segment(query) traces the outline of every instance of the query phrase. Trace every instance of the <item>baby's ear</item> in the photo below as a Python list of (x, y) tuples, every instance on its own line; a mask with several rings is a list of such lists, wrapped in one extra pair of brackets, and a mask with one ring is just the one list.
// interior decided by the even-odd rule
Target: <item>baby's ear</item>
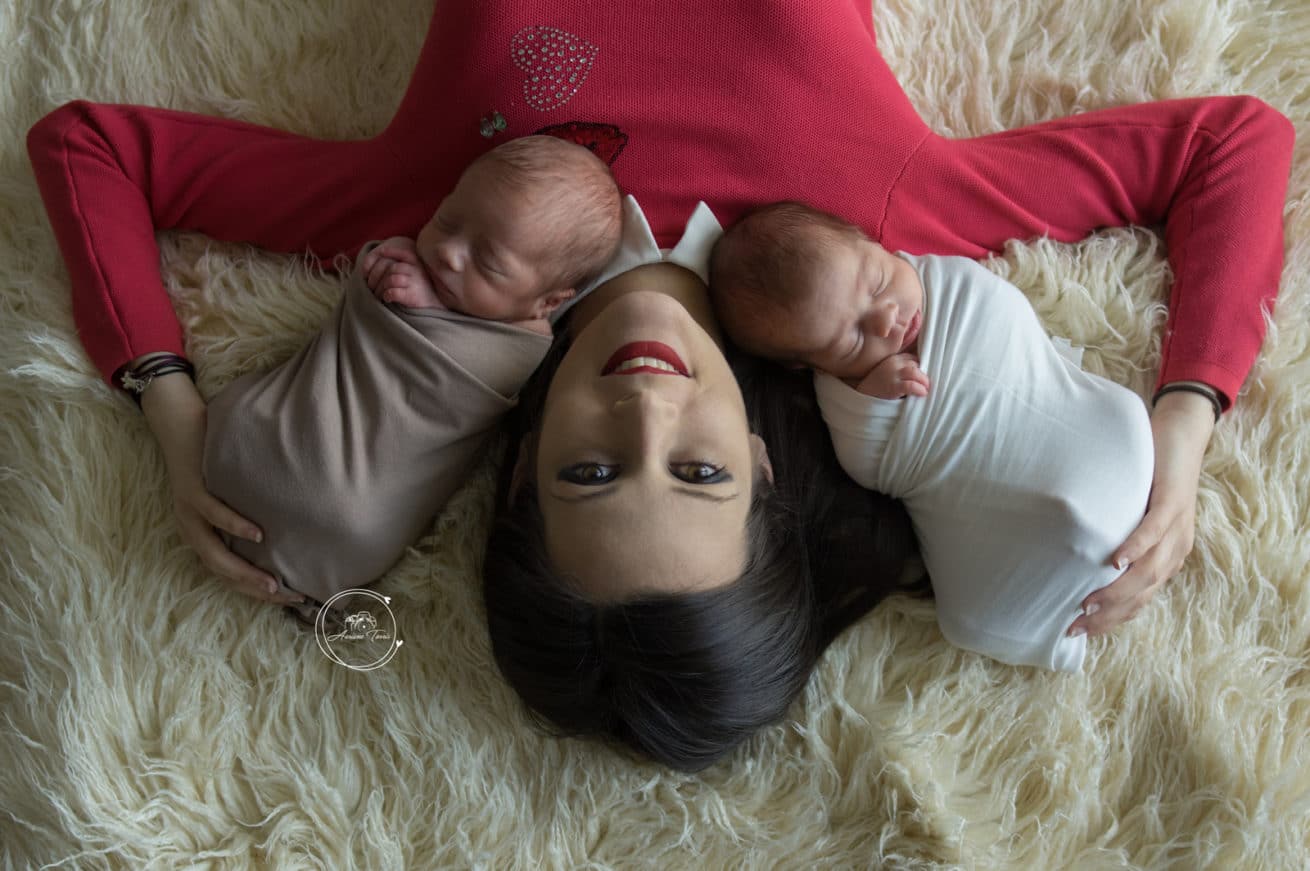
[(570, 287), (550, 291), (542, 296), (538, 300), (536, 316), (543, 319), (575, 296), (577, 292), (575, 288)]

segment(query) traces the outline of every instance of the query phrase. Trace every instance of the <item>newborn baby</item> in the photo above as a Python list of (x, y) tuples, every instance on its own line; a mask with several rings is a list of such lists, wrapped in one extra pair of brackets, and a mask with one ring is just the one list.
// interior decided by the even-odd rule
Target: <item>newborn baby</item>
[(914, 353), (922, 324), (923, 284), (910, 262), (891, 254), (851, 224), (800, 203), (786, 202), (759, 208), (737, 223), (716, 246), (711, 265), (711, 290), (722, 322), (732, 337), (745, 351), (793, 366), (803, 366), (835, 376), (865, 395), (886, 399), (928, 395), (930, 384)]
[(577, 292), (607, 261), (617, 247), (620, 229), (618, 191), (606, 165), (587, 149), (549, 136), (529, 136), (501, 145), (472, 162), (416, 238), (391, 237), (364, 256), (361, 266), (367, 285), (381, 301), (413, 308), (443, 309), (517, 325), (549, 336), (548, 316)]
[(233, 551), (278, 577), (283, 587), (304, 594), (310, 601), (296, 610), (304, 620), (336, 592), (375, 581), (415, 541), (463, 479), (484, 442), (551, 344), (546, 317), (602, 269), (617, 247), (621, 231), (620, 194), (606, 165), (585, 148), (549, 137), (533, 136), (507, 142), (473, 162), (413, 243), (395, 239), (363, 249), (336, 312), (307, 346), (277, 369), (235, 379), (209, 403), (203, 472), (210, 491), (263, 529), (262, 543), (225, 537)]
[(967, 258), (890, 254), (849, 223), (793, 202), (753, 211), (727, 232), (713, 252), (710, 287), (717, 312), (730, 337), (746, 351), (815, 369), (816, 396), (842, 466), (860, 485), (903, 499), (911, 517), (936, 596), (938, 622), (948, 641), (1007, 663), (1071, 671), (1081, 668), (1087, 638), (1066, 636), (1084, 598), (1119, 576), (1108, 559), (1143, 517), (1155, 459), (1148, 415), (1141, 399), (1123, 387), (1084, 371), (1057, 351), (1020, 290)]

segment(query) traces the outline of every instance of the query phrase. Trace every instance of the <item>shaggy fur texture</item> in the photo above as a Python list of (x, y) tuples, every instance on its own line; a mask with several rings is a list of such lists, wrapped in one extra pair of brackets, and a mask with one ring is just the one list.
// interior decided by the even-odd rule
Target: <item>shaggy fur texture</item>
[[(790, 723), (769, 730), (702, 776), (677, 776), (595, 745), (537, 735), (493, 667), (478, 597), (477, 562), (490, 507), (492, 467), (488, 462), (378, 589), (390, 595), (405, 645), (388, 666), (363, 674), (335, 665), (280, 612), (226, 591), (178, 539), (161, 457), (136, 407), (100, 383), (73, 332), (65, 272), (22, 149), (24, 131), (46, 111), (71, 98), (145, 103), (215, 113), (322, 136), (355, 137), (380, 129), (399, 100), (431, 12), (424, 0), (115, 0), (19, 0), (0, 7), (0, 730), (0, 859), (5, 867), (658, 868), (1303, 868), (1310, 864), (1310, 448), (1310, 209), (1310, 7), (1302, 0), (1023, 0), (876, 0), (881, 46), (918, 107), (940, 131), (969, 136), (1108, 104), (1209, 93), (1256, 93), (1291, 117), (1300, 135), (1287, 210), (1287, 265), (1277, 312), (1256, 370), (1210, 444), (1200, 491), (1197, 545), (1183, 571), (1136, 621), (1092, 644), (1085, 672), (1073, 676), (1006, 667), (951, 648), (936, 630), (931, 603), (892, 599), (841, 638), (824, 658)], [(281, 361), (315, 330), (341, 288), (289, 258), (174, 234), (163, 238), (165, 270), (207, 396), (237, 374)], [(1076, 245), (1016, 244), (989, 265), (1027, 291), (1050, 329), (1090, 347), (1085, 364), (1145, 394), (1156, 367), (1168, 271), (1151, 232), (1125, 229)]]

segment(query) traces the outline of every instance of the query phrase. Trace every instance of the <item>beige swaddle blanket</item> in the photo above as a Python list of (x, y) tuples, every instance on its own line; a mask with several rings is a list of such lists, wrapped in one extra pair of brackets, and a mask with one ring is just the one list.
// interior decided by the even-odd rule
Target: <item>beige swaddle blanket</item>
[(418, 310), (383, 304), (370, 293), (357, 266), (371, 246), (362, 251), (341, 301), (318, 335), (294, 357), (271, 371), (243, 376), (224, 388), (209, 405), (203, 467), (207, 489), (263, 529), (263, 543), (229, 538), (233, 552), (279, 577), (284, 585), (322, 602), (344, 589), (368, 584), (385, 572), (426, 528), (463, 479), (501, 416), (515, 405), (518, 390), (545, 355), (551, 339), (512, 326), (442, 310)]

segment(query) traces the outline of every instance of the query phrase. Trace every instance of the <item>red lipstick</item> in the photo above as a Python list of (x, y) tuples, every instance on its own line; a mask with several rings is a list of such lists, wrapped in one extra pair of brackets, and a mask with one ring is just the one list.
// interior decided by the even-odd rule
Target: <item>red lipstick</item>
[[(607, 361), (601, 371), (602, 376), (613, 374), (654, 374), (679, 375), (690, 378), (686, 365), (674, 350), (664, 343), (651, 341), (630, 342), (616, 350)], [(639, 358), (648, 358), (664, 363), (674, 371), (652, 365), (640, 365), (627, 367), (620, 372), (614, 371), (623, 364)]]

